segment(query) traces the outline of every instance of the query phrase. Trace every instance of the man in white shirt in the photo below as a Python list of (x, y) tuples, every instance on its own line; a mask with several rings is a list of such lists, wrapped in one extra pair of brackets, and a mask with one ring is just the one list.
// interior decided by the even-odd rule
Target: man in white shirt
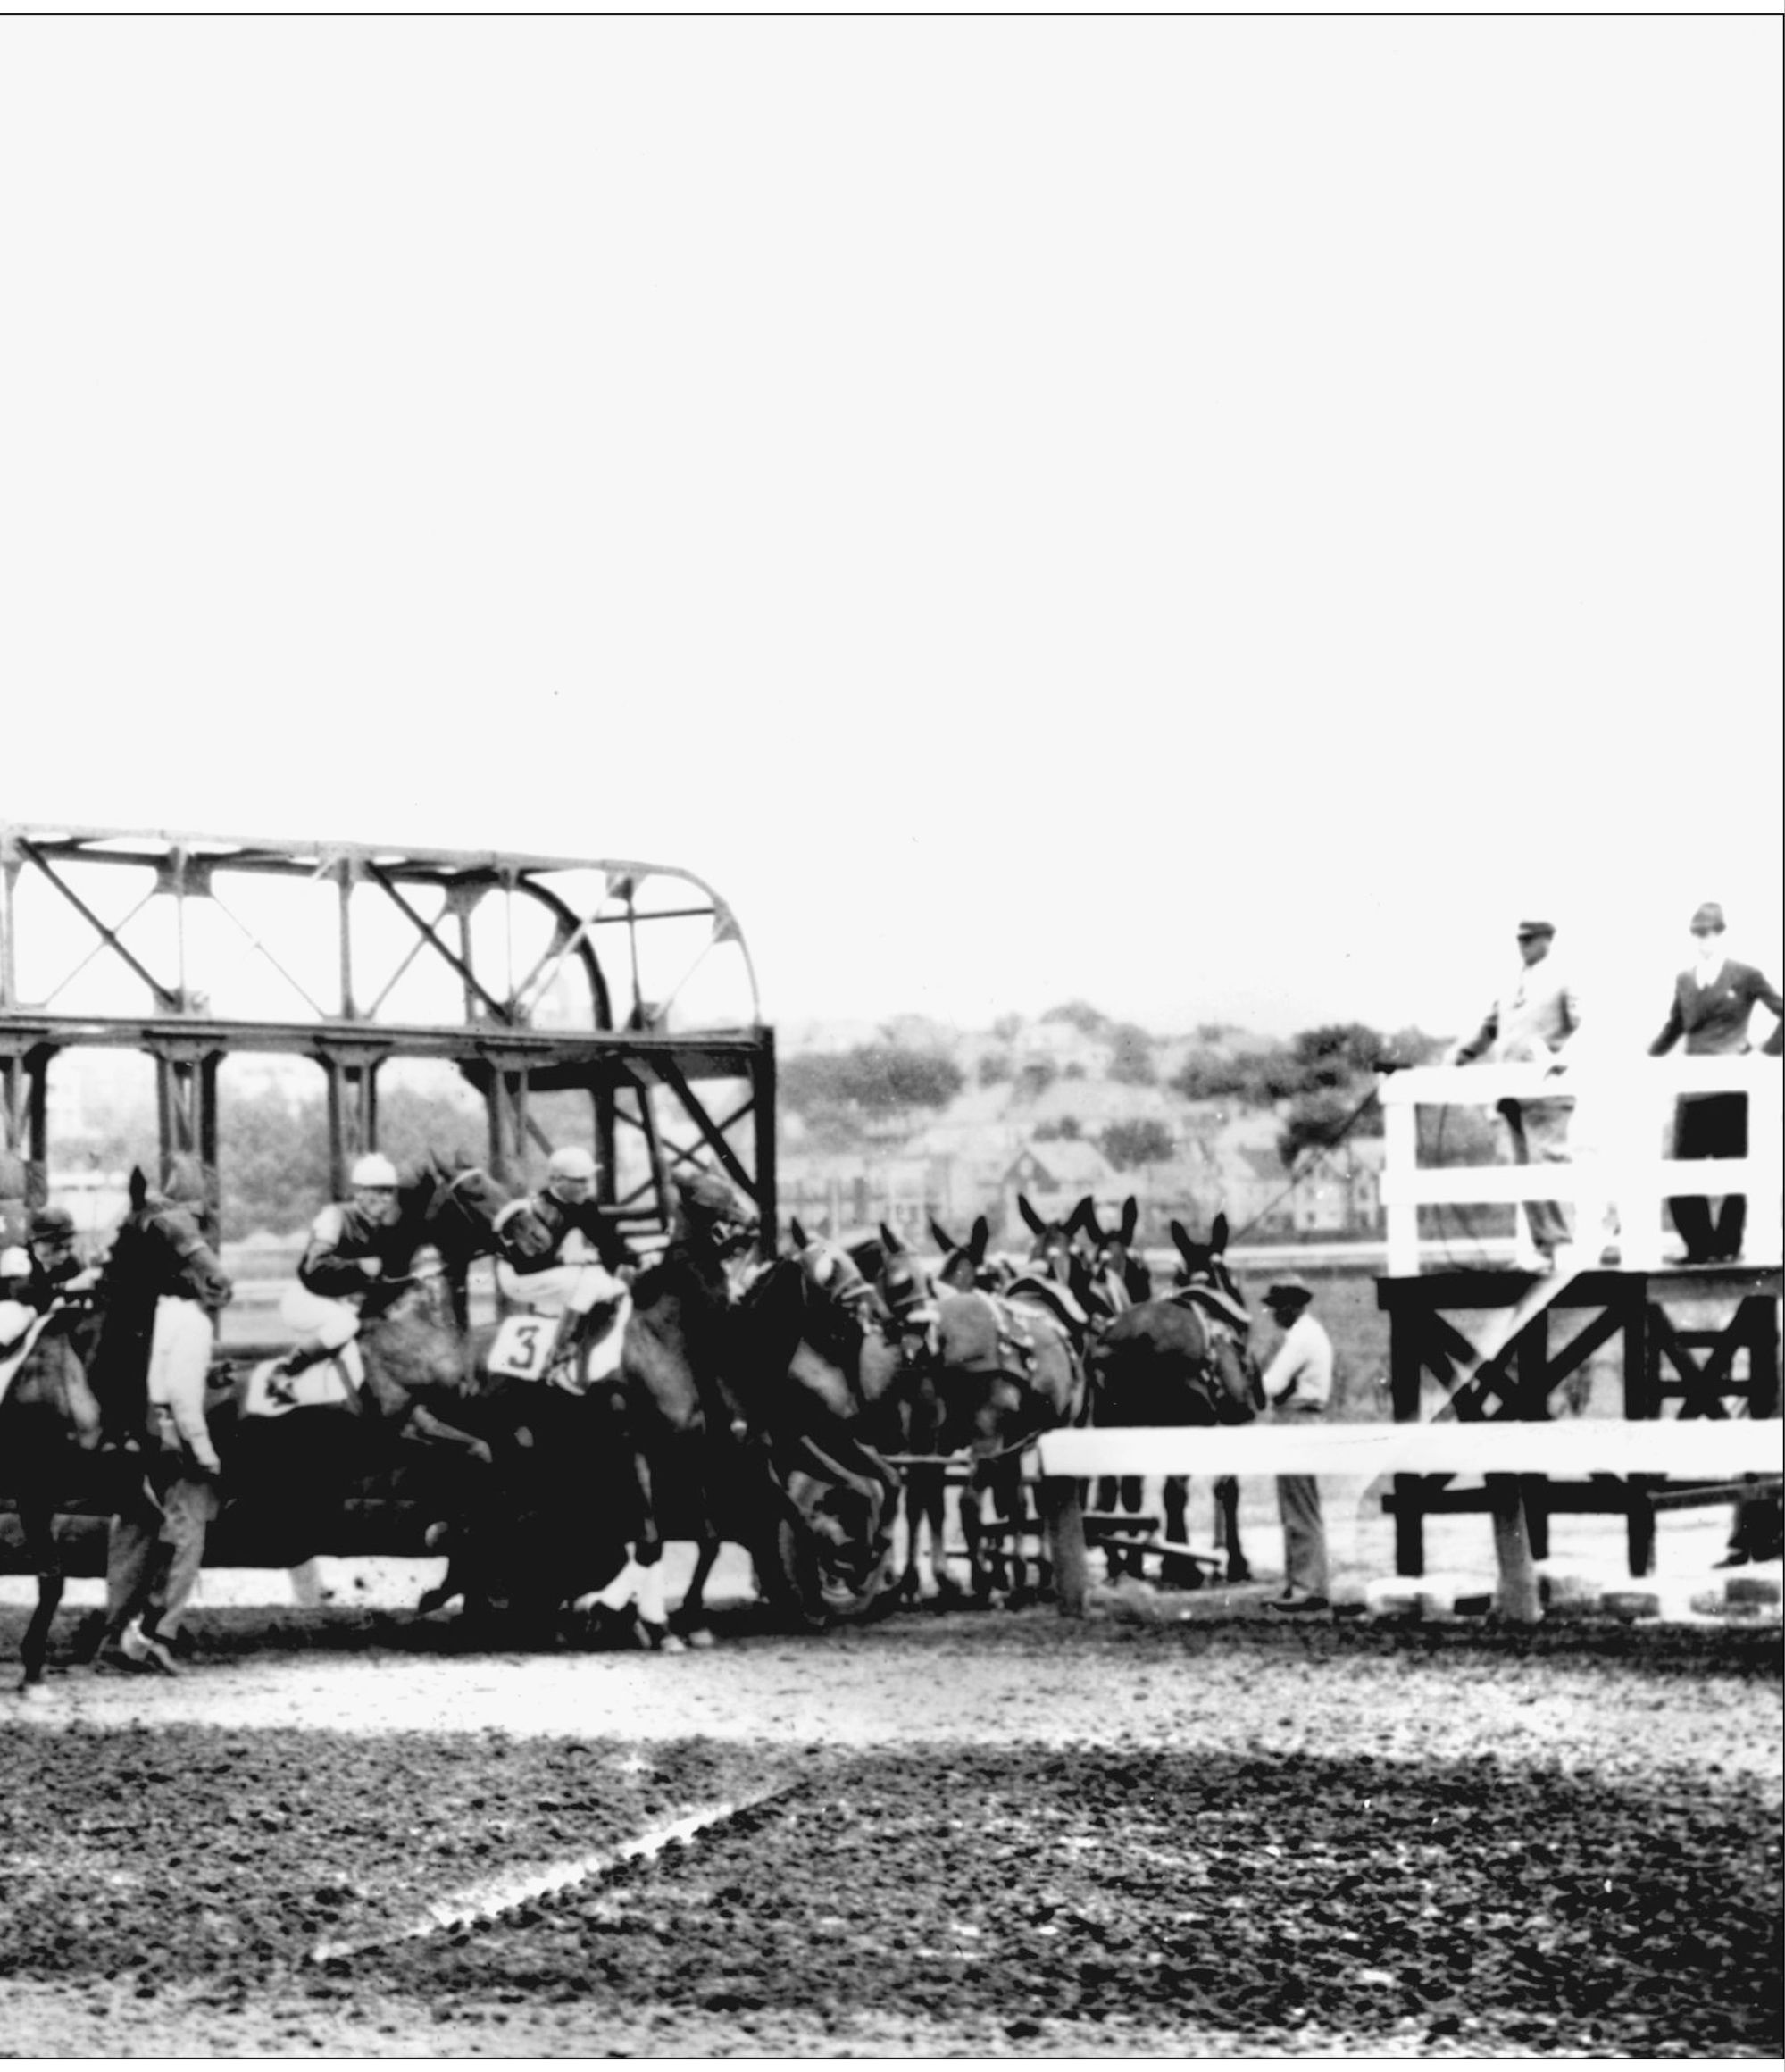
[[(1329, 1334), (1311, 1313), (1312, 1291), (1304, 1282), (1290, 1281), (1272, 1285), (1263, 1302), (1284, 1336), (1261, 1378), (1268, 1414), (1273, 1423), (1302, 1425), (1325, 1416), (1333, 1385), (1334, 1351)], [(1330, 1600), (1329, 1563), (1317, 1477), (1299, 1475), (1278, 1476), (1277, 1487), (1285, 1541), (1285, 1589), (1270, 1608), (1288, 1613), (1327, 1610)]]
[[(1562, 971), (1547, 962), (1556, 931), (1553, 923), (1543, 919), (1521, 920), (1516, 932), (1522, 967), (1510, 987), (1491, 1005), (1478, 1032), (1453, 1052), (1451, 1063), (1464, 1065), (1483, 1054), (1497, 1063), (1546, 1062), (1559, 1070), (1563, 1053), (1581, 1025), (1580, 996)], [(1565, 1162), (1569, 1157), (1566, 1140), (1571, 1102), (1564, 1099), (1524, 1101), (1506, 1098), (1496, 1108), (1506, 1125), (1516, 1163)], [(1555, 1202), (1532, 1200), (1523, 1205), (1539, 1268), (1552, 1270), (1556, 1251), (1570, 1241), (1570, 1224), (1563, 1207)]]

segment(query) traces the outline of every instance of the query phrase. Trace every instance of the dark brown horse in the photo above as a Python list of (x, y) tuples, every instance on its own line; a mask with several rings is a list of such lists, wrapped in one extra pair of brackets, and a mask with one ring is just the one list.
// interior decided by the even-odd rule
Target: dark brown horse
[[(1246, 1344), (1250, 1318), (1225, 1263), (1227, 1218), (1217, 1215), (1206, 1245), (1192, 1240), (1180, 1223), (1171, 1224), (1172, 1235), (1182, 1260), (1176, 1294), (1139, 1303), (1108, 1321), (1092, 1350), (1092, 1424), (1102, 1426), (1207, 1426), (1250, 1422), (1258, 1409), (1256, 1370)], [(1237, 1480), (1227, 1476), (1215, 1482), (1216, 1539), (1226, 1551), (1228, 1580), (1243, 1581), (1250, 1575), (1239, 1544)], [(1165, 1537), (1182, 1544), (1187, 1535), (1188, 1477), (1166, 1477), (1164, 1492)], [(1139, 1512), (1142, 1480), (1129, 1476), (1119, 1484), (1123, 1510)], [(1139, 1569), (1139, 1557), (1114, 1565)]]
[[(1013, 1553), (1024, 1513), (1021, 1456), (1042, 1432), (1082, 1422), (1087, 1402), (1085, 1373), (1072, 1333), (1055, 1305), (1040, 1293), (1025, 1293), (1020, 1281), (1007, 1296), (950, 1291), (939, 1295), (924, 1365), (935, 1390), (939, 1452), (968, 1451), (974, 1460), (974, 1477), (963, 1497), (961, 1516), (975, 1595), (995, 1600), (1009, 1586), (1021, 1595), (1025, 1581), (1020, 1566), (1012, 1578), (1002, 1558), (987, 1558), (981, 1499), (988, 1494)], [(1043, 1521), (1057, 1575), (1056, 1525), (1072, 1485), (1055, 1477), (1042, 1485)]]
[(888, 1590), (900, 1481), (872, 1442), (886, 1429), (903, 1368), (897, 1343), (887, 1335), (876, 1292), (847, 1254), (796, 1227), (797, 1254), (770, 1262), (756, 1275), (739, 1303), (738, 1365), (753, 1433), (774, 1491), (767, 1513), (749, 1540), (761, 1585), (770, 1601), (810, 1627), (867, 1610)]
[(559, 1457), (532, 1449), (536, 1391), (485, 1365), (493, 1331), (466, 1329), (466, 1278), (472, 1261), (498, 1252), (515, 1259), (540, 1261), (549, 1249), (550, 1235), (525, 1205), (480, 1167), (430, 1154), (407, 1169), (399, 1189), (399, 1213), (415, 1233), (415, 1247), (405, 1286), (357, 1335), (364, 1383), (331, 1404), (255, 1415), (265, 1400), (245, 1373), (224, 1443), (227, 1485), (237, 1503), (252, 1502), (265, 1538), (294, 1563), (324, 1545), (343, 1503), (370, 1490), (433, 1510), (451, 1554), (448, 1582), (422, 1600), (424, 1612), (463, 1594), (470, 1610), (519, 1604), (528, 1595), (527, 1564), (515, 1520), (527, 1510), (535, 1464)]

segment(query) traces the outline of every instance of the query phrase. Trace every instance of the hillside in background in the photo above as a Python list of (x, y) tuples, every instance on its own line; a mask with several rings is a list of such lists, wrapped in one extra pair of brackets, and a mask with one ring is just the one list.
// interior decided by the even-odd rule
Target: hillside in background
[[(987, 1030), (963, 1031), (912, 1015), (881, 1023), (795, 1022), (780, 1029), (780, 1194), (783, 1215), (842, 1235), (888, 1223), (927, 1247), (932, 1218), (952, 1230), (986, 1214), (1001, 1241), (1022, 1233), (1018, 1197), (1051, 1214), (1089, 1194), (1114, 1215), (1130, 1193), (1140, 1202), (1146, 1241), (1164, 1244), (1173, 1217), (1200, 1230), (1221, 1210), (1253, 1241), (1314, 1234), (1370, 1236), (1379, 1232), (1380, 1118), (1371, 1097), (1379, 1067), (1421, 1061), (1439, 1047), (1417, 1029), (1389, 1035), (1353, 1023), (1305, 1032), (1284, 1042), (1213, 1022), (1185, 1034), (1158, 1035), (1072, 1000), (1030, 1022), (1010, 1015)], [(226, 1060), (220, 1080), (224, 1236), (299, 1231), (327, 1199), (326, 1121), (321, 1074), (304, 1061), (246, 1055)], [(133, 1163), (153, 1164), (157, 1130), (150, 1061), (128, 1053), (69, 1054), (51, 1074), (51, 1136), (60, 1182), (91, 1193), (94, 1226), (114, 1215), (115, 1180)], [(481, 1103), (450, 1065), (394, 1060), (380, 1076), (380, 1139), (399, 1159), (427, 1149), (486, 1155)], [(534, 1118), (553, 1140), (587, 1132), (587, 1107), (571, 1095), (537, 1099)]]

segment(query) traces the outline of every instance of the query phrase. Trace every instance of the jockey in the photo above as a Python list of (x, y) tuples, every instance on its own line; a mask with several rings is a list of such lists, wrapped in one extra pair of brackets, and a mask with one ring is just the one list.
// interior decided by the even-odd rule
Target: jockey
[(351, 1169), (351, 1201), (326, 1206), (315, 1217), (297, 1272), (298, 1287), (287, 1292), (279, 1314), (286, 1324), (308, 1335), (272, 1369), (274, 1377), (288, 1377), (343, 1348), (370, 1321), (387, 1310), (408, 1283), (423, 1234), (415, 1223), (403, 1216), (396, 1167), (386, 1156), (373, 1151), (362, 1157)]
[(58, 1296), (91, 1284), (96, 1276), (85, 1273), (75, 1246), (75, 1220), (66, 1208), (46, 1206), (32, 1213), (29, 1233), (29, 1268), (21, 1297), (40, 1313), (49, 1310)]
[(544, 1187), (528, 1199), (528, 1207), (550, 1235), (550, 1249), (546, 1259), (523, 1262), (511, 1254), (498, 1262), (498, 1283), (506, 1297), (544, 1315), (562, 1315), (567, 1309), (584, 1311), (597, 1303), (614, 1303), (637, 1274), (640, 1263), (608, 1211), (591, 1198), (597, 1171), (592, 1154), (580, 1146), (564, 1146), (551, 1153)]

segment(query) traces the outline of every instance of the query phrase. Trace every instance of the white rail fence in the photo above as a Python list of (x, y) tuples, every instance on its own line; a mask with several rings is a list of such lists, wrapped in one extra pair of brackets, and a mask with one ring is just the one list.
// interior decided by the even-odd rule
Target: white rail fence
[(1038, 1442), (1041, 1475), (1079, 1477), (1126, 1475), (1383, 1476), (1402, 1474), (1589, 1475), (1651, 1475), (1689, 1481), (1717, 1481), (1785, 1472), (1785, 1424), (1776, 1420), (1669, 1418), (1642, 1421), (1587, 1420), (1567, 1422), (1451, 1421), (1428, 1423), (1060, 1430), (1043, 1434)]
[[(1585, 1062), (1552, 1073), (1540, 1065), (1421, 1067), (1382, 1076), (1379, 1083), (1386, 1132), (1381, 1194), (1387, 1229), (1387, 1272), (1395, 1277), (1417, 1275), (1423, 1257), (1418, 1211), (1424, 1205), (1484, 1206), (1540, 1199), (1573, 1204), (1577, 1267), (1597, 1267), (1603, 1244), (1614, 1241), (1624, 1269), (1652, 1270), (1666, 1263), (1663, 1207), (1670, 1196), (1742, 1194), (1748, 1199), (1746, 1259), (1763, 1266), (1781, 1263), (1785, 1076), (1778, 1058), (1750, 1057), (1677, 1057)], [(1571, 1101), (1567, 1161), (1540, 1160), (1529, 1165), (1419, 1166), (1417, 1110), (1458, 1107), (1490, 1108), (1502, 1099)], [(1741, 1159), (1677, 1160), (1664, 1155), (1679, 1095), (1739, 1092), (1748, 1096), (1748, 1153)]]

